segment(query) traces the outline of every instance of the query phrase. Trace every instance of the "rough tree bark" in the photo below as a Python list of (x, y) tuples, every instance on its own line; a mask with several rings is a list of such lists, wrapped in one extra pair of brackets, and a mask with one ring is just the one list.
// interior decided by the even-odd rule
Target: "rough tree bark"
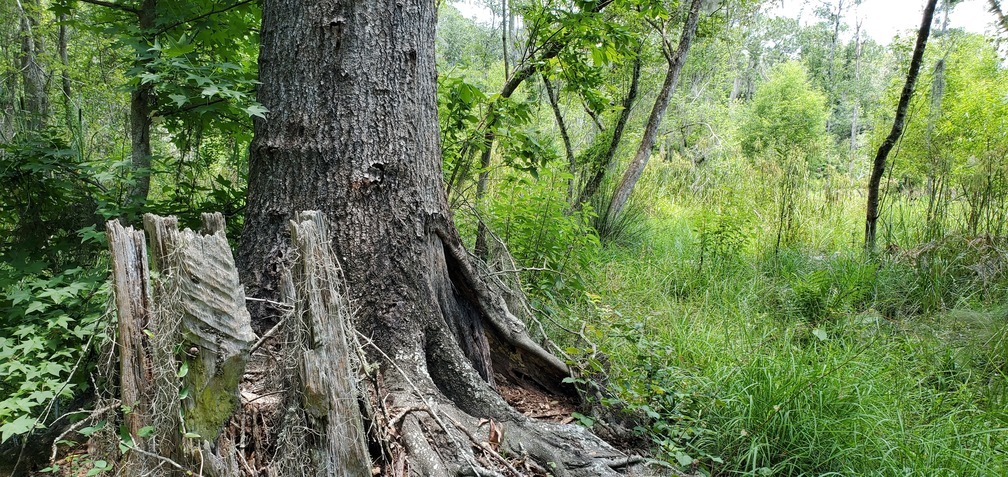
[(697, 29), (700, 12), (701, 0), (692, 0), (677, 48), (673, 53), (666, 44), (665, 53), (669, 65), (664, 82), (650, 114), (641, 142), (635, 155), (614, 192), (606, 214), (614, 217), (620, 214), (649, 160), (656, 140), (659, 127), (674, 91)]
[(64, 13), (59, 16), (58, 45), (61, 68), (61, 94), (63, 101), (66, 125), (72, 130), (76, 130), (79, 125), (79, 113), (72, 99), (72, 91), (69, 72), (68, 43), (68, 28), (67, 24), (68, 18)]
[[(296, 221), (291, 221), (289, 228), (298, 257), (292, 269), (291, 283), (294, 289), (294, 314), (290, 323), (286, 323), (289, 332), (288, 341), (295, 348), (297, 385), (289, 389), (297, 399), (288, 401), (300, 407), (296, 415), (288, 415), (284, 420), (289, 441), (293, 436), (298, 446), (306, 450), (312, 462), (312, 470), (318, 474), (370, 477), (372, 466), (366, 447), (366, 437), (358, 403), (361, 394), (356, 385), (357, 366), (349, 360), (353, 354), (350, 320), (351, 310), (343, 295), (342, 277), (328, 244), (328, 225), (318, 211), (301, 213)], [(291, 462), (291, 467), (304, 467), (304, 462)]]
[[(257, 120), (251, 150), (248, 206), (239, 259), (245, 282), (252, 297), (274, 299), (280, 286), (279, 275), (289, 261), (287, 221), (301, 210), (323, 210), (332, 224), (329, 237), (346, 279), (347, 298), (356, 311), (356, 330), (368, 340), (369, 359), (378, 365), (384, 406), (402, 414), (394, 422), (412, 474), (436, 476), (483, 472), (467, 436), (487, 433), (480, 419), (490, 419), (504, 428), (502, 448), (516, 456), (527, 454), (541, 466), (554, 467), (555, 475), (606, 475), (629, 460), (581, 428), (537, 423), (515, 412), (493, 389), (499, 379), (539, 384), (552, 391), (570, 391), (560, 383), (568, 368), (529, 339), (522, 324), (509, 313), (503, 299), (477, 275), (452, 222), (442, 177), (437, 117), (434, 52), (435, 3), (418, 0), (358, 2), (264, 0), (261, 36), (259, 101), (271, 111), (267, 119)], [(252, 313), (260, 331), (277, 319), (268, 308)]]
[(177, 219), (146, 214), (144, 221), (150, 240), (151, 258), (161, 277), (152, 287), (148, 271), (145, 234), (130, 227), (124, 229), (116, 219), (107, 223), (119, 328), (120, 387), (121, 405), (132, 409), (122, 416), (130, 439), (122, 444), (130, 448), (124, 457), (119, 475), (175, 475), (166, 463), (178, 470), (200, 469), (198, 473), (210, 477), (229, 477), (239, 475), (233, 439), (226, 431), (225, 424), (239, 407), (237, 389), (244, 373), (250, 345), (254, 339), (245, 305), (245, 297), (224, 231), (224, 219), (220, 214), (203, 214), (203, 231), (178, 230)]
[[(144, 233), (131, 227), (125, 229), (116, 219), (106, 224), (110, 254), (115, 302), (118, 315), (118, 328), (117, 341), (120, 369), (120, 395), (122, 403), (131, 407), (132, 411), (124, 417), (125, 428), (130, 436), (138, 436), (140, 429), (151, 420), (151, 364), (150, 349), (147, 336), (142, 332), (150, 327), (152, 300), (150, 294), (150, 278)], [(150, 470), (145, 457), (137, 453), (130, 453), (122, 464), (125, 470), (139, 474)], [(146, 447), (142, 439), (136, 439), (138, 446)]]
[(929, 0), (926, 4), (906, 79), (897, 107), (893, 126), (890, 132), (879, 148), (875, 157), (868, 187), (865, 235), (865, 249), (870, 253), (875, 251), (876, 242), (877, 220), (879, 216), (879, 190), (881, 179), (885, 170), (887, 157), (902, 133), (910, 100), (913, 94), (915, 84), (923, 61), (923, 57), (930, 31), (937, 0)]

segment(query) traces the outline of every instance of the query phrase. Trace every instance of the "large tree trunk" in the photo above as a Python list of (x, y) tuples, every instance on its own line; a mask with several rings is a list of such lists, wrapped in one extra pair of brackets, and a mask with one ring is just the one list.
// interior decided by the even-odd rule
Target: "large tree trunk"
[(930, 31), (937, 0), (928, 0), (924, 10), (921, 24), (906, 79), (897, 108), (893, 126), (889, 134), (880, 146), (875, 157), (868, 187), (868, 191), (865, 236), (865, 249), (872, 253), (875, 249), (877, 220), (879, 216), (879, 190), (881, 179), (885, 171), (887, 156), (901, 135), (904, 127), (908, 107), (921, 66), (923, 57)]
[[(453, 225), (442, 178), (436, 103), (434, 49), (435, 3), (418, 0), (339, 3), (305, 0), (264, 0), (261, 36), (259, 101), (270, 110), (267, 120), (257, 120), (251, 149), (248, 208), (238, 259), (250, 297), (277, 299), (281, 271), (290, 260), (287, 222), (298, 210), (323, 210), (332, 224), (329, 237), (346, 279), (347, 298), (356, 312), (356, 329), (368, 342), (369, 360), (380, 365), (383, 405), (403, 414), (394, 423), (413, 475), (450, 475), (469, 469), (481, 473), (466, 433), (480, 432), (480, 418), (491, 419), (505, 427), (503, 448), (519, 456), (526, 452), (542, 464), (556, 465), (556, 475), (604, 475), (620, 454), (578, 428), (541, 424), (519, 415), (493, 389), (499, 379), (534, 383), (557, 393), (567, 390), (560, 382), (568, 371), (564, 364), (532, 342), (493, 287), (477, 275)], [(257, 329), (264, 330), (279, 318), (279, 311), (262, 308), (252, 311)], [(435, 446), (448, 447), (438, 454)]]
[(657, 137), (658, 129), (670, 101), (696, 32), (700, 12), (701, 0), (692, 0), (677, 49), (673, 54), (666, 49), (666, 55), (668, 63), (668, 70), (663, 84), (650, 115), (639, 147), (633, 159), (629, 165), (620, 183), (615, 190), (606, 214), (614, 217), (620, 214), (648, 162)]

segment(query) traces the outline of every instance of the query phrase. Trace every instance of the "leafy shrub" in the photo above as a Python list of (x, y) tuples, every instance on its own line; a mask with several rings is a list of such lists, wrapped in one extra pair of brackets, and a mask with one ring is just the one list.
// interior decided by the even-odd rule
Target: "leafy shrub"
[(47, 270), (44, 264), (34, 263), (16, 269), (9, 265), (0, 265), (0, 321), (0, 396), (6, 396), (0, 403), (0, 440), (7, 441), (10, 437), (31, 431), (37, 424), (46, 425), (42, 412), (51, 401), (65, 400), (86, 389), (92, 361), (83, 359), (105, 339), (103, 318), (108, 292), (105, 282), (107, 264), (100, 261), (91, 267), (55, 271)]
[(498, 194), (492, 201), (488, 218), (491, 228), (507, 245), (518, 266), (530, 269), (524, 274), (525, 282), (536, 297), (550, 299), (559, 298), (584, 288), (584, 274), (599, 250), (600, 240), (590, 225), (595, 213), (590, 207), (577, 211), (570, 211), (566, 198), (566, 182), (569, 177), (565, 172), (547, 171), (537, 180), (527, 173), (511, 170), (502, 180)]
[(861, 311), (869, 305), (875, 287), (876, 275), (876, 265), (857, 256), (841, 256), (809, 258), (794, 250), (786, 250), (769, 260), (771, 265), (763, 271), (767, 278), (766, 282), (772, 284), (765, 291), (768, 295), (764, 301), (766, 311), (772, 315), (815, 326), (834, 321), (837, 317)]
[[(607, 369), (599, 359), (574, 348), (568, 350), (571, 354), (585, 356), (581, 362), (587, 364), (586, 374), (590, 376), (604, 376), (610, 395), (601, 399), (601, 404), (617, 414), (615, 418), (623, 422), (619, 425), (629, 425), (635, 435), (653, 445), (661, 458), (677, 463), (684, 468), (694, 468), (701, 462), (720, 462), (719, 458), (699, 451), (692, 445), (699, 436), (715, 432), (707, 428), (700, 418), (700, 410), (707, 397), (699, 393), (708, 383), (676, 365), (677, 350), (673, 343), (648, 336), (644, 323), (627, 319), (618, 319), (604, 330), (592, 329), (596, 333), (605, 333), (605, 337), (596, 335), (597, 339), (606, 339), (610, 345), (620, 348), (621, 354), (616, 369)], [(572, 378), (567, 381), (580, 385), (594, 386), (590, 378)], [(593, 421), (582, 419), (582, 424), (591, 425)]]
[(103, 175), (85, 161), (52, 130), (37, 133), (28, 133), (17, 142), (0, 145), (0, 180), (6, 192), (0, 195), (0, 229), (4, 232), (0, 238), (0, 252), (6, 260), (34, 261), (39, 260), (50, 263), (70, 263), (89, 254), (87, 247), (81, 247), (77, 232), (81, 228), (100, 223), (99, 209), (107, 206), (110, 191), (99, 182)]
[[(777, 66), (771, 71), (769, 79), (757, 88), (748, 115), (742, 126), (742, 136), (741, 141), (743, 152), (751, 159), (764, 155), (783, 156), (799, 151), (815, 154), (822, 147), (826, 132), (826, 98), (812, 87), (805, 69), (798, 62), (790, 61)], [(816, 164), (809, 163), (809, 167), (814, 168)]]

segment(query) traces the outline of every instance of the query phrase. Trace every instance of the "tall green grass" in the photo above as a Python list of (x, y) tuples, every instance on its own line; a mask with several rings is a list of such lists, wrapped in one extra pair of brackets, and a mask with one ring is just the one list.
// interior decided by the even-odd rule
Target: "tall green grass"
[(774, 252), (775, 226), (765, 213), (773, 200), (762, 195), (760, 185), (742, 178), (717, 178), (706, 190), (689, 189), (696, 181), (659, 164), (643, 182), (650, 209), (640, 238), (629, 245), (604, 247), (593, 268), (590, 305), (578, 315), (595, 346), (608, 358), (603, 368), (631, 418), (628, 425), (660, 454), (684, 469), (715, 475), (1008, 475), (1008, 312), (1003, 304), (1008, 292), (1003, 241), (954, 237), (921, 246), (913, 228), (891, 227), (888, 240), (895, 245), (877, 259), (864, 258), (860, 248), (858, 195), (841, 193), (826, 202), (819, 193), (806, 192), (796, 201), (803, 217), (796, 240)]

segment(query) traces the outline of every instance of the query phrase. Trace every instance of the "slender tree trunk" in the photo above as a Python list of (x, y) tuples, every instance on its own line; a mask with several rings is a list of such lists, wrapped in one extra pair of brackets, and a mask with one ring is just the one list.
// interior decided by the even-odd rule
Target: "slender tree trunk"
[[(562, 35), (552, 37), (538, 48), (539, 54), (534, 58), (529, 58), (516, 68), (510, 76), (508, 76), (498, 96), (501, 100), (509, 98), (523, 82), (536, 73), (541, 71), (544, 66), (549, 64), (549, 60), (555, 58), (567, 45)], [(492, 104), (487, 108), (488, 112), (481, 123), (484, 131), (484, 140), (488, 148), (492, 148), (495, 138), (493, 130), (499, 118), (496, 113), (496, 105)], [(463, 173), (457, 174), (453, 171), (452, 176), (454, 180), (448, 186), (449, 195), (454, 191), (460, 190), (462, 183), (468, 179), (469, 162), (465, 160), (465, 163), (458, 166)], [(595, 2), (591, 8), (581, 13), (587, 14), (597, 14), (610, 2)], [(481, 157), (481, 163), (489, 163)]]
[[(858, 147), (858, 133), (860, 109), (860, 98), (855, 98), (851, 121), (850, 142), (849, 151), (850, 149), (850, 165), (849, 169), (853, 169), (854, 158)], [(861, 74), (861, 67), (862, 45), (860, 36), (862, 23), (859, 20), (856, 26), (854, 38), (855, 44), (855, 61), (854, 84), (860, 84)]]
[[(530, 340), (493, 285), (478, 276), (452, 222), (443, 182), (438, 131), (434, 53), (435, 3), (421, 0), (346, 2), (314, 0), (264, 0), (261, 36), (259, 101), (271, 111), (266, 119), (257, 119), (250, 153), (249, 198), (239, 262), (250, 297), (277, 299), (280, 273), (290, 262), (287, 222), (300, 210), (321, 210), (332, 225), (328, 236), (345, 278), (347, 300), (354, 305), (356, 330), (366, 341), (369, 360), (378, 366), (381, 405), (403, 415), (389, 422), (405, 452), (409, 475), (446, 476), (468, 471), (481, 475), (489, 474), (474, 458), (468, 435), (477, 431), (481, 418), (491, 419), (504, 429), (500, 448), (516, 455), (525, 452), (558, 475), (611, 475), (605, 456), (613, 456), (613, 449), (573, 427), (553, 426), (533, 421), (514, 411), (493, 389), (497, 380), (522, 381), (563, 393), (567, 366)], [(253, 310), (253, 321), (261, 331), (277, 318), (266, 310)]]
[(926, 4), (906, 79), (897, 108), (893, 126), (890, 132), (879, 148), (874, 160), (872, 171), (868, 186), (868, 192), (865, 235), (865, 248), (870, 253), (874, 252), (876, 245), (877, 222), (879, 215), (879, 191), (881, 179), (885, 171), (887, 156), (901, 135), (904, 127), (908, 107), (921, 66), (932, 23), (937, 0), (928, 0)]
[(501, 0), (502, 15), (501, 22), (501, 36), (504, 67), (504, 77), (507, 78), (510, 76), (509, 45), (509, 17), (508, 0)]
[(27, 129), (37, 131), (43, 129), (47, 122), (49, 114), (49, 102), (46, 90), (48, 77), (39, 59), (44, 53), (44, 44), (41, 36), (36, 33), (39, 23), (40, 6), (36, 0), (17, 0), (20, 7), (20, 33), (21, 39), (20, 68), (24, 89), (24, 109), (27, 116)]
[(606, 213), (615, 216), (620, 214), (648, 162), (657, 137), (658, 129), (674, 91), (697, 29), (700, 10), (701, 0), (693, 0), (690, 6), (678, 47), (673, 55), (667, 51), (668, 70), (663, 84), (647, 122), (639, 148), (614, 193)]
[(568, 189), (567, 200), (572, 202), (575, 198), (575, 178), (577, 170), (576, 159), (573, 150), (568, 130), (558, 103), (558, 97), (557, 92), (550, 81), (546, 76), (542, 76), (543, 83), (546, 90), (548, 99), (552, 110), (563, 142), (565, 154), (568, 162), (568, 172), (570, 176), (568, 179)]
[[(153, 83), (141, 83), (131, 92), (130, 113), (131, 159), (134, 175), (134, 183), (129, 193), (128, 201), (131, 206), (139, 207), (146, 203), (149, 195), (151, 178), (151, 141), (152, 117), (154, 106), (154, 99)], [(153, 31), (156, 25), (156, 16), (157, 0), (144, 0), (137, 14), (141, 33), (145, 35)]]
[(67, 16), (62, 13), (59, 17), (60, 25), (58, 35), (58, 44), (60, 60), (62, 69), (61, 74), (61, 93), (64, 105), (65, 119), (66, 125), (74, 131), (79, 122), (77, 110), (72, 99), (72, 91), (69, 72), (68, 43), (68, 35)]
[[(842, 22), (844, 0), (839, 0), (835, 13), (831, 11), (833, 26), (832, 35), (830, 41), (830, 47), (828, 59), (826, 84), (827, 92), (827, 100), (829, 105), (832, 109), (835, 93), (835, 79), (834, 81), (836, 51), (839, 41), (839, 32)], [(827, 115), (826, 132), (831, 133), (833, 124), (832, 115)]]
[(589, 175), (576, 202), (572, 205), (576, 208), (591, 200), (603, 183), (607, 172), (612, 166), (634, 104), (638, 95), (639, 87), (639, 81), (642, 63), (639, 54), (634, 62), (630, 86), (621, 104), (622, 108), (609, 140), (609, 144), (604, 154), (598, 157), (589, 157)]
[[(492, 132), (488, 132), (484, 140), (484, 149), (481, 150), (480, 161), (480, 170), (478, 176), (475, 199), (477, 206), (481, 208), (488, 192), (490, 167), (492, 163), (492, 153), (495, 140), (495, 136)], [(481, 216), (478, 221), (473, 253), (480, 259), (486, 262), (489, 258), (489, 249), (487, 239), (487, 235), (489, 232), (488, 226)]]

